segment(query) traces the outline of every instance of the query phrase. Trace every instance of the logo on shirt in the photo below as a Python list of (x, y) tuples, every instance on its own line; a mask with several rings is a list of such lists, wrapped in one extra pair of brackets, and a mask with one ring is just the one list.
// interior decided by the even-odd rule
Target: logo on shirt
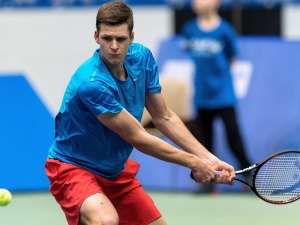
[(222, 43), (216, 40), (208, 38), (204, 38), (200, 39), (196, 39), (190, 40), (187, 44), (187, 49), (194, 53), (195, 54), (204, 56), (209, 57), (217, 54), (221, 52), (223, 48), (223, 47)]

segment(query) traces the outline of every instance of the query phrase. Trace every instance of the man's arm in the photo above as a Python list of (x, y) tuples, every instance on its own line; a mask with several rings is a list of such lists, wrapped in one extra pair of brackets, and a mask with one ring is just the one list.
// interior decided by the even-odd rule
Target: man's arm
[(152, 118), (154, 124), (160, 131), (177, 145), (186, 151), (193, 154), (199, 156), (197, 157), (205, 158), (209, 161), (214, 161), (216, 157), (209, 152), (204, 146), (199, 143), (186, 127), (182, 121), (168, 106), (161, 94), (154, 94), (148, 93), (146, 100), (146, 107)]
[(120, 113), (116, 114), (108, 113), (98, 115), (97, 117), (101, 123), (118, 134), (125, 140), (137, 149), (142, 152), (149, 155), (162, 160), (180, 165), (191, 169), (197, 182), (206, 183), (210, 182), (213, 178), (218, 183), (229, 183), (233, 182), (232, 178), (228, 175), (221, 176), (217, 177), (214, 169), (202, 159), (186, 152), (180, 150), (167, 143), (159, 138), (149, 134), (145, 130), (137, 120), (127, 111), (124, 108)]
[(195, 155), (206, 161), (210, 165), (217, 171), (228, 170), (233, 177), (235, 176), (233, 168), (224, 162), (220, 160), (212, 154), (200, 143), (197, 140), (190, 132), (186, 127), (182, 121), (168, 106), (163, 98), (162, 94), (154, 94), (148, 93), (146, 100), (146, 107), (151, 116), (152, 116), (154, 125), (166, 136), (177, 145), (185, 151)]

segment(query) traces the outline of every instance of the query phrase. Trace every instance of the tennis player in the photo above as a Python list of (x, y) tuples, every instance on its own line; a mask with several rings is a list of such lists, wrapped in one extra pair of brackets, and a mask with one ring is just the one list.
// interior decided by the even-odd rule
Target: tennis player
[[(135, 176), (139, 168), (139, 164), (129, 159), (133, 147), (146, 154), (162, 160), (180, 165), (191, 169), (196, 181), (202, 183), (216, 183), (233, 184), (234, 170), (232, 166), (220, 160), (203, 147), (191, 134), (181, 121), (167, 105), (162, 95), (158, 72), (156, 63), (149, 49), (138, 43), (133, 43), (134, 38), (133, 27), (133, 12), (126, 4), (119, 2), (112, 2), (101, 5), (96, 18), (96, 30), (94, 34), (95, 40), (100, 46), (89, 59), (79, 66), (73, 75), (68, 85), (59, 111), (55, 119), (55, 139), (49, 151), (45, 166), (46, 173), (50, 181), (50, 190), (64, 212), (69, 225), (94, 225), (98, 224), (113, 225), (117, 224), (130, 225), (162, 225), (166, 223), (152, 200), (142, 188), (140, 182)], [(171, 140), (185, 151), (176, 148), (158, 138), (147, 133), (140, 123), (144, 107), (149, 111), (157, 128)], [(222, 171), (218, 176), (215, 170)]]

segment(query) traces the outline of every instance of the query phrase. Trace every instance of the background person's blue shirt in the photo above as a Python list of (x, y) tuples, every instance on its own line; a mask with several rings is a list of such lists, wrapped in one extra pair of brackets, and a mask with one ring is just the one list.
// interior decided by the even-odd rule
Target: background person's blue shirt
[(183, 26), (182, 34), (186, 39), (186, 49), (190, 54), (195, 64), (195, 75), (194, 82), (195, 88), (194, 103), (196, 109), (216, 109), (229, 106), (232, 106), (236, 104), (236, 97), (234, 91), (229, 61), (231, 58), (236, 56), (237, 52), (236, 39), (236, 35), (234, 30), (229, 23), (222, 19), (218, 27), (210, 31), (205, 31), (200, 28), (196, 19), (192, 19)]
[(112, 179), (124, 170), (124, 165), (134, 148), (118, 135), (103, 125), (96, 117), (100, 114), (108, 112), (117, 114), (124, 108), (130, 113), (139, 121), (141, 121), (145, 103), (146, 92), (158, 93), (162, 91), (159, 82), (157, 66), (151, 52), (145, 47), (136, 43), (130, 45), (124, 64), (128, 74), (127, 80), (123, 81), (111, 75), (99, 55), (99, 49), (95, 51), (94, 55), (82, 64), (76, 71), (72, 77), (68, 85), (58, 114), (55, 119), (55, 140), (48, 153), (48, 157), (79, 166), (108, 179)]

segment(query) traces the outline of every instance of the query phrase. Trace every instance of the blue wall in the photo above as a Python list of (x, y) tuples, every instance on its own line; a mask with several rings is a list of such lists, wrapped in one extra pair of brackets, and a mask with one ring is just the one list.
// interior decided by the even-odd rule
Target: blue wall
[(18, 191), (43, 190), (48, 188), (49, 184), (44, 172), (44, 166), (47, 150), (51, 144), (54, 133), (54, 120), (41, 101), (23, 74), (0, 74), (0, 104), (1, 108), (0, 115), (0, 152), (1, 158), (0, 169), (1, 173), (0, 184), (0, 188), (6, 188), (12, 191)]
[[(77, 7), (83, 7), (98, 6), (102, 4), (107, 2), (111, 2), (113, 0), (92, 0), (94, 1), (86, 0), (62, 0), (58, 1), (54, 0), (35, 0), (29, 1), (23, 0), (25, 1), (19, 0), (2, 0), (0, 3), (0, 7), (11, 7), (15, 8), (22, 7)], [(190, 0), (175, 0), (177, 1), (171, 0), (125, 0), (124, 2), (132, 6), (145, 6), (149, 5), (160, 6), (164, 5), (174, 7), (190, 7)], [(300, 0), (242, 0), (238, 2), (244, 7), (260, 7), (262, 8), (276, 6), (281, 6), (282, 4), (293, 3), (299, 3)], [(222, 5), (226, 7), (231, 7), (236, 2), (233, 0), (223, 0)]]

